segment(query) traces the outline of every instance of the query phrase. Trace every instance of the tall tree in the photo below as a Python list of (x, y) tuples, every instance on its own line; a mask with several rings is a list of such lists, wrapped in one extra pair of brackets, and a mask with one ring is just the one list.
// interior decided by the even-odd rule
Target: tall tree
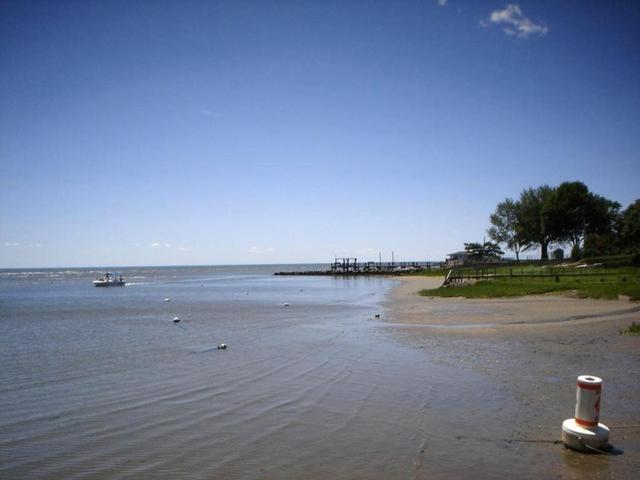
[(547, 218), (549, 227), (557, 233), (557, 240), (561, 242), (568, 242), (572, 248), (572, 252), (578, 248), (584, 238), (590, 201), (590, 193), (587, 187), (581, 182), (565, 182), (554, 189), (544, 207), (543, 215)]
[(611, 233), (620, 205), (605, 198), (591, 193), (585, 184), (581, 182), (564, 182), (553, 190), (543, 210), (543, 216), (547, 219), (550, 230), (556, 234), (556, 240), (569, 243), (574, 253), (579, 253), (582, 243), (587, 235), (605, 235)]
[(640, 199), (638, 199), (620, 214), (619, 232), (621, 243), (623, 248), (628, 251), (640, 251)]
[(495, 211), (490, 217), (490, 221), (492, 225), (487, 231), (490, 238), (498, 244), (503, 244), (510, 250), (514, 252), (518, 261), (520, 252), (527, 249), (528, 245), (524, 241), (517, 213), (517, 204), (509, 198), (498, 204)]
[(522, 244), (535, 244), (540, 246), (541, 252), (541, 259), (545, 260), (548, 259), (548, 247), (551, 242), (557, 239), (558, 235), (553, 229), (548, 214), (548, 207), (553, 191), (553, 189), (546, 184), (537, 188), (530, 188), (523, 191), (517, 204), (516, 213), (518, 223), (521, 229), (522, 239)]

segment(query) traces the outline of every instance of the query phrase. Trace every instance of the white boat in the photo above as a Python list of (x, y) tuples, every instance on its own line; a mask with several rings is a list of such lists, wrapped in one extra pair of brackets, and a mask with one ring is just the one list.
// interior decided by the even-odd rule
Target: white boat
[(123, 278), (122, 275), (117, 272), (106, 272), (99, 278), (93, 281), (94, 286), (99, 287), (124, 286), (126, 282)]

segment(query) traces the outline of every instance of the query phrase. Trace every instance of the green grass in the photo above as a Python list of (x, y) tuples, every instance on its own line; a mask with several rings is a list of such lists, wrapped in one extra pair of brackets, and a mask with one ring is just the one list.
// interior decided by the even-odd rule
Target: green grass
[[(632, 265), (632, 255), (618, 255), (585, 259), (579, 263), (588, 267), (579, 267), (577, 262), (567, 259), (560, 261), (548, 261), (532, 260), (491, 264), (486, 264), (480, 268), (472, 265), (458, 269), (459, 271), (471, 274), (482, 271), (493, 274), (512, 275), (571, 275), (588, 275), (594, 273), (608, 275), (615, 274), (631, 276), (640, 276), (640, 268)], [(432, 268), (434, 269), (417, 272), (406, 272), (407, 275), (420, 275), (430, 277), (446, 276), (449, 270), (448, 268)]]
[(534, 294), (563, 293), (569, 292), (583, 298), (597, 298), (616, 299), (620, 295), (628, 296), (633, 300), (640, 301), (640, 276), (636, 272), (622, 273), (617, 269), (618, 275), (609, 274), (600, 276), (570, 275), (561, 275), (557, 283), (554, 277), (542, 277), (528, 276), (477, 281), (474, 285), (441, 287), (437, 289), (425, 290), (418, 293), (425, 296), (479, 298), (514, 297)]
[[(615, 267), (579, 267), (567, 262), (566, 266), (558, 265), (529, 264), (527, 265), (499, 265), (482, 268), (478, 268), (471, 266), (455, 270), (464, 274), (471, 274), (484, 272), (490, 274), (521, 276), (550, 275), (573, 275), (577, 276), (606, 275), (621, 275), (636, 276), (640, 275), (640, 268), (631, 266)], [(448, 269), (444, 269), (439, 272), (447, 273)]]
[(620, 332), (621, 334), (630, 335), (640, 335), (640, 324), (638, 324), (634, 321), (626, 330), (621, 330)]

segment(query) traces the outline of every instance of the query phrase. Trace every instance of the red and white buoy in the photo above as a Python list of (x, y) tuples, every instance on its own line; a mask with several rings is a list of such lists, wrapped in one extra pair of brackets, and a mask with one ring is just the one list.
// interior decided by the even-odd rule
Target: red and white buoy
[(569, 448), (580, 451), (597, 450), (607, 447), (610, 433), (609, 429), (606, 425), (599, 423), (602, 380), (598, 377), (587, 375), (578, 376), (577, 383), (575, 418), (565, 420), (562, 425), (562, 441)]

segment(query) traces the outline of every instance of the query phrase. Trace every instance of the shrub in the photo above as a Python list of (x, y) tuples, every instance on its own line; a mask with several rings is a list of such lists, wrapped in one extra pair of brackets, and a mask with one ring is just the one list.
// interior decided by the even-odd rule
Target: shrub
[(630, 335), (640, 335), (640, 324), (638, 324), (634, 321), (626, 330), (623, 330), (619, 333)]

